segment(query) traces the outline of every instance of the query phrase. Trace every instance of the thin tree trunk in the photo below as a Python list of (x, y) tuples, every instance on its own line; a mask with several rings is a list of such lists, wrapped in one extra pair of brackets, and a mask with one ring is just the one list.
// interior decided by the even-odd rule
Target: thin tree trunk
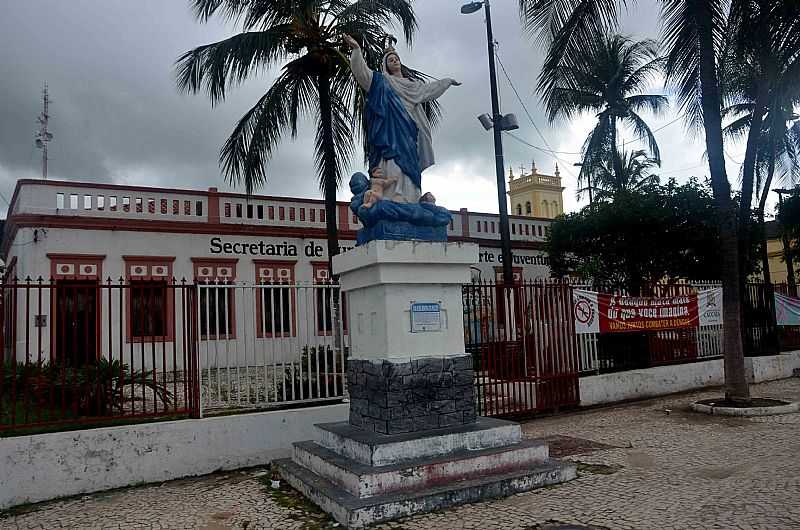
[(330, 78), (324, 75), (319, 75), (318, 86), (320, 106), (320, 116), (323, 140), (322, 146), (323, 152), (322, 171), (323, 175), (323, 187), (326, 216), (326, 226), (329, 269), (333, 274), (332, 263), (333, 256), (339, 253), (336, 193), (337, 189), (336, 166), (336, 156), (333, 137), (332, 110), (332, 105), (330, 89)]
[(771, 285), (771, 279), (769, 263), (764, 215), (766, 203), (773, 179), (775, 166), (774, 139), (772, 131), (770, 134), (769, 153), (769, 159), (767, 176), (762, 187), (762, 191), (757, 210), (757, 214), (760, 225), (760, 232), (762, 271), (765, 285)]
[(620, 181), (622, 174), (622, 164), (621, 157), (617, 156), (617, 136), (616, 117), (612, 115), (611, 120), (611, 157), (612, 167), (615, 174), (615, 179), (618, 190), (622, 188), (622, 184)]
[[(328, 256), (328, 265), (331, 279), (337, 280), (338, 276), (334, 275), (332, 263), (333, 257), (339, 253), (336, 192), (338, 184), (336, 170), (336, 154), (333, 136), (333, 125), (331, 93), (331, 78), (323, 74), (319, 76), (320, 117), (323, 137), (323, 169), (323, 187), (326, 216), (326, 225)], [(334, 329), (332, 331), (336, 353), (336, 358), (343, 358), (341, 354), (342, 338), (339, 334), (341, 317), (340, 297), (332, 287), (330, 293), (330, 298)]]
[(706, 3), (699, 1), (697, 19), (699, 39), (701, 98), (707, 151), (721, 245), (724, 324), (724, 365), (726, 398), (737, 401), (749, 401), (750, 395), (745, 373), (740, 317), (741, 293), (739, 270), (739, 252), (736, 208), (731, 198), (731, 191), (725, 168), (720, 106), (721, 102), (716, 68), (711, 11)]
[[(742, 190), (740, 199), (738, 224), (739, 236), (739, 266), (740, 284), (742, 292), (746, 292), (750, 248), (751, 236), (751, 206), (755, 180), (755, 168), (759, 147), (762, 137), (762, 125), (769, 94), (768, 83), (763, 79), (758, 82), (757, 93), (747, 140), (745, 157), (743, 162), (742, 179)], [(740, 318), (744, 323), (744, 313)]]

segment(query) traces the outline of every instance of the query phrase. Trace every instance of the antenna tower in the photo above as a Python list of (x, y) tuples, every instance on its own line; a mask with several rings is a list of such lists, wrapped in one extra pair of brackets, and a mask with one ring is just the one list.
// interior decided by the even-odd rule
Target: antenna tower
[(53, 135), (48, 131), (49, 113), (49, 97), (47, 84), (45, 83), (43, 91), (43, 109), (37, 120), (40, 125), (40, 129), (36, 132), (35, 139), (36, 147), (42, 150), (42, 178), (47, 180), (48, 166), (48, 143), (53, 139)]

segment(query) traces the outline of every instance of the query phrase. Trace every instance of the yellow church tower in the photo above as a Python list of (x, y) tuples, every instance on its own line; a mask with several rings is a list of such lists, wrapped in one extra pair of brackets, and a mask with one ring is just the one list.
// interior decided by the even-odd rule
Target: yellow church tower
[(513, 169), (509, 169), (508, 193), (511, 205), (510, 214), (515, 215), (552, 219), (563, 213), (563, 189), (559, 169), (556, 163), (554, 175), (547, 175), (539, 173), (533, 161), (530, 174), (525, 174), (524, 167), (520, 167), (520, 175), (515, 177)]

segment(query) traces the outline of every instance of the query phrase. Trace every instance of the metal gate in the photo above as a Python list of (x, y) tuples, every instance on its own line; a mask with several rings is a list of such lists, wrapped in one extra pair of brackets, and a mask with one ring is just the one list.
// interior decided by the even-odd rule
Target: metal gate
[(578, 363), (574, 323), (572, 316), (572, 295), (570, 286), (562, 283), (520, 282), (512, 286), (483, 281), (464, 286), (462, 291), (464, 307), (465, 340), (467, 351), (473, 355), (476, 378), (476, 389), (478, 414), (488, 416), (515, 416), (573, 406), (579, 404)]

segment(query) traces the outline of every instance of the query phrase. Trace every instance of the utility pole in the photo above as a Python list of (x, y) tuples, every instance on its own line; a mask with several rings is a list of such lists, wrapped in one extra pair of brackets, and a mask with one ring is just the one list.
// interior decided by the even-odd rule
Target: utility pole
[(48, 172), (48, 143), (53, 139), (53, 135), (48, 131), (49, 115), (49, 97), (47, 84), (45, 83), (43, 91), (43, 109), (37, 120), (40, 125), (35, 137), (36, 147), (42, 150), (42, 178), (46, 180)]

